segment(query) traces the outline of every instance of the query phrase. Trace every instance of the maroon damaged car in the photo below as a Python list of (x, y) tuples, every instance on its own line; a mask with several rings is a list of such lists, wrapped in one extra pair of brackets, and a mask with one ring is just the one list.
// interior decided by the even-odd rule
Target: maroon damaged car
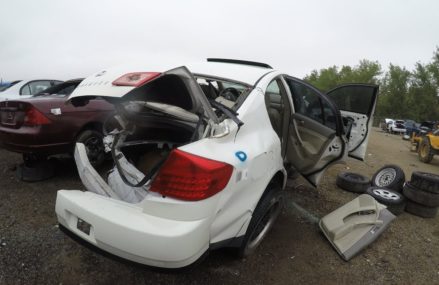
[(83, 79), (76, 79), (67, 81), (47, 89), (29, 99), (5, 101), (0, 102), (0, 146), (12, 152), (22, 153), (25, 164), (34, 161), (44, 160), (49, 156), (57, 154), (72, 153), (76, 142), (83, 142), (86, 146), (90, 162), (95, 165), (102, 163), (105, 157), (103, 142), (102, 126), (106, 119), (113, 111), (113, 106), (104, 100), (99, 99), (91, 100), (88, 105), (76, 107), (66, 103), (68, 96)]

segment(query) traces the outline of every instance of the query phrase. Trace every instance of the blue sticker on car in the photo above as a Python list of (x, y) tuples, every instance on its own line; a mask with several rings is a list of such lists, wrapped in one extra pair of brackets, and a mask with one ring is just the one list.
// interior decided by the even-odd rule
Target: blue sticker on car
[(240, 161), (244, 162), (247, 158), (247, 156), (245, 152), (241, 151), (237, 151), (235, 154), (235, 155)]

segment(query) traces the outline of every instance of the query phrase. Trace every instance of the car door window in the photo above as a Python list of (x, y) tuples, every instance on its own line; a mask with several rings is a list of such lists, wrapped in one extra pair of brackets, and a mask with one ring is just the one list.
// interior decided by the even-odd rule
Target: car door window
[(332, 90), (327, 93), (329, 97), (333, 100), (340, 110), (343, 110), (356, 113), (363, 114), (369, 114), (373, 105), (374, 100), (373, 97), (376, 96), (376, 90), (368, 85), (354, 84), (349, 85), (345, 86), (350, 88), (338, 87)]
[(51, 81), (44, 80), (40, 80), (38, 81), (33, 81), (29, 83), (22, 87), (22, 88), (20, 91), (20, 95), (33, 95), (42, 91), (43, 91), (52, 85)]
[(29, 84), (27, 84), (23, 86), (20, 91), (20, 95), (31, 95), (30, 87)]
[(336, 114), (330, 104), (326, 101), (322, 99), (322, 95), (316, 90), (312, 88), (301, 82), (295, 80), (289, 79), (285, 79), (288, 85), (292, 94), (292, 100), (295, 108), (295, 112), (301, 114), (318, 122), (334, 130), (336, 129)]
[(282, 83), (279, 78), (271, 82), (267, 87), (265, 94), (265, 101), (268, 114), (273, 128), (282, 141), (282, 135), (284, 123), (284, 115), (286, 111), (286, 107), (289, 107), (284, 103), (288, 102), (285, 92), (282, 87)]

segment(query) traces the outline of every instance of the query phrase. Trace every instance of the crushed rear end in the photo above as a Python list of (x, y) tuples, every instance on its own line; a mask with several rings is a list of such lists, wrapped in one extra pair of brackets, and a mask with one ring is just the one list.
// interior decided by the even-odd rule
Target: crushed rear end
[[(92, 94), (106, 97), (116, 106), (117, 114), (103, 126), (108, 134), (104, 139), (107, 151), (111, 152), (115, 165), (105, 177), (101, 177), (91, 165), (83, 145), (78, 143), (75, 150), (75, 158), (81, 179), (87, 191), (71, 190), (58, 190), (56, 205), (56, 213), (60, 224), (73, 233), (90, 243), (106, 251), (130, 260), (153, 266), (176, 268), (191, 264), (209, 249), (211, 223), (215, 216), (220, 197), (217, 193), (228, 188), (234, 169), (230, 164), (195, 155), (184, 150), (184, 146), (214, 137), (223, 137), (229, 134), (228, 123), (219, 119), (193, 76), (184, 66), (163, 73), (131, 74), (117, 78), (111, 73), (113, 85), (97, 90), (91, 81), (96, 80), (104, 82), (108, 79), (93, 76), (83, 81), (70, 98), (74, 104), (85, 104)], [(117, 86), (120, 92), (117, 96)]]

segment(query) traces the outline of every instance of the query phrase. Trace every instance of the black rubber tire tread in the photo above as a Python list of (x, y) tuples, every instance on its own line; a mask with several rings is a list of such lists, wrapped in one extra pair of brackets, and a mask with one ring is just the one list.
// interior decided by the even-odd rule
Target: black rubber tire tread
[[(373, 176), (371, 180), (371, 182), (372, 186), (383, 187), (394, 190), (398, 192), (402, 191), (405, 180), (405, 174), (403, 170), (398, 166), (396, 165), (390, 164), (384, 166), (377, 171), (376, 172)], [(375, 180), (380, 172), (387, 168), (392, 168), (395, 170), (396, 174), (393, 180), (387, 185), (378, 185)]]
[(247, 244), (250, 242), (250, 238), (253, 233), (254, 229), (258, 226), (260, 222), (264, 217), (268, 210), (271, 208), (273, 199), (279, 200), (280, 202), (281, 212), (283, 207), (285, 198), (285, 194), (280, 185), (275, 183), (268, 185), (267, 191), (263, 195), (259, 202), (254, 211), (249, 225), (244, 236), (242, 243), (238, 249), (237, 253), (240, 258), (243, 258), (247, 256), (246, 251)]
[[(382, 187), (371, 186), (373, 187), (369, 187), (366, 191), (366, 194), (370, 195), (376, 200), (380, 203), (386, 205), (388, 210), (394, 214), (394, 215), (398, 215), (404, 212), (404, 211), (406, 204), (406, 200), (404, 196), (400, 193), (396, 191)], [(399, 196), (399, 200), (395, 200), (385, 199), (384, 197), (377, 195), (372, 191), (376, 189), (380, 189), (385, 190)]]
[(355, 173), (351, 172), (341, 172), (337, 175), (336, 184), (336, 185), (342, 189), (350, 192), (359, 193), (365, 193), (368, 187), (370, 187), (370, 182), (369, 178), (360, 174)]
[[(82, 131), (78, 136), (77, 135), (76, 142), (84, 142), (89, 138), (93, 136), (95, 136), (99, 138), (102, 142), (103, 136), (103, 134), (95, 130), (92, 130), (88, 129), (90, 130), (86, 130)], [(106, 154), (105, 156), (104, 148), (102, 148), (102, 153), (95, 162), (90, 160), (90, 162), (93, 167), (99, 167), (105, 160)]]
[(408, 200), (406, 204), (406, 212), (411, 213), (411, 214), (425, 218), (435, 218), (438, 212), (438, 207), (427, 207), (419, 204), (412, 201)]
[(424, 206), (431, 207), (438, 207), (439, 205), (439, 194), (436, 194), (421, 190), (421, 189), (415, 187), (409, 182), (407, 182), (404, 186), (403, 194), (406, 197), (410, 200)]
[[(424, 136), (422, 139), (418, 148), (418, 154), (419, 160), (425, 163), (430, 163), (433, 158), (434, 154), (434, 153), (432, 150), (429, 138)], [(422, 156), (422, 149), (425, 147), (427, 147), (427, 154), (426, 156)]]
[(439, 175), (434, 174), (425, 172), (422, 172), (416, 171), (412, 173), (410, 184), (411, 182), (411, 185), (421, 190), (437, 194), (439, 194)]

